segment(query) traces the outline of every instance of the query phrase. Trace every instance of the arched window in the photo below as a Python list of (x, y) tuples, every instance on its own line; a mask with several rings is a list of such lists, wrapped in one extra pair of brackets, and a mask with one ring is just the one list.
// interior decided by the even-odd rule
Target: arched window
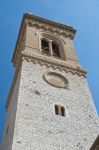
[(65, 116), (65, 108), (64, 107), (59, 105), (55, 105), (55, 113), (56, 115)]
[(41, 48), (44, 53), (49, 53), (49, 45), (47, 41), (43, 39), (41, 41)]
[(52, 46), (53, 56), (60, 57), (59, 48), (57, 44), (53, 42), (52, 41)]

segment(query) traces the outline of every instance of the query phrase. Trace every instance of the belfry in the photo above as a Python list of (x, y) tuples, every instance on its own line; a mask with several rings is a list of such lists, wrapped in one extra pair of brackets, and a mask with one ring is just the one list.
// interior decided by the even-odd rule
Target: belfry
[[(13, 81), (11, 87), (6, 105), (7, 115), (4, 133), (2, 143), (2, 150), (90, 150), (95, 140), (98, 136), (99, 132), (99, 122), (98, 117), (89, 88), (87, 82), (86, 77), (87, 71), (81, 66), (76, 54), (76, 51), (74, 47), (73, 41), (76, 31), (75, 29), (69, 26), (59, 23), (26, 13), (23, 17), (15, 49), (12, 60), (15, 68), (15, 73)], [(98, 150), (97, 148), (92, 150)]]

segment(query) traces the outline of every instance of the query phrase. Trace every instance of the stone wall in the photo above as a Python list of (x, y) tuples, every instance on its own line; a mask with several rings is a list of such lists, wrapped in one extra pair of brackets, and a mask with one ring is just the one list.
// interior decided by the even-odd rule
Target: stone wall
[(2, 144), (2, 150), (11, 150), (12, 145), (13, 141), (13, 137), (15, 124), (16, 111), (17, 107), (17, 103), (19, 91), (20, 85), (19, 87), (20, 83), (20, 71), (18, 77), (19, 78), (17, 78), (14, 89), (12, 95), (9, 107), (8, 106), (6, 121), (3, 135)]
[[(92, 145), (98, 134), (99, 128), (98, 119), (90, 92), (87, 83), (86, 78), (79, 76), (75, 74), (68, 73), (64, 71), (59, 71), (58, 69), (48, 68), (44, 65), (42, 66), (39, 64), (34, 64), (31, 62), (23, 61), (22, 68), (19, 96), (18, 97), (17, 110), (13, 140), (12, 150), (50, 150), (89, 150)], [(46, 71), (53, 71), (61, 74), (66, 77), (69, 83), (68, 89), (64, 88), (58, 88), (53, 86), (49, 84), (44, 80), (43, 76)], [(65, 107), (65, 113), (66, 113), (65, 117), (55, 115), (54, 105), (56, 104), (61, 105)], [(6, 150), (10, 150), (12, 149), (7, 148)]]

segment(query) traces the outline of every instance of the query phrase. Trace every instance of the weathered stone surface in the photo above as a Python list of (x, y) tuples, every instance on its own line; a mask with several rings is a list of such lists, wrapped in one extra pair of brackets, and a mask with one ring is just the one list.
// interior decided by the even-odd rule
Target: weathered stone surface
[[(44, 81), (43, 76), (46, 71), (53, 71), (52, 68), (47, 68), (38, 64), (34, 64), (26, 61), (24, 61), (22, 67), (20, 84), (19, 88), (19, 92), (17, 106), (17, 111), (16, 115), (14, 132), (12, 150), (29, 150), (33, 149), (38, 150), (51, 150), (49, 149), (62, 150), (89, 150), (93, 142), (98, 134), (98, 118), (96, 114), (94, 105), (93, 104), (91, 95), (89, 91), (86, 79), (77, 75), (72, 75), (74, 74), (64, 72), (64, 71), (60, 72), (56, 70), (55, 71), (62, 74), (68, 79), (69, 83), (69, 89), (65, 89), (54, 87), (50, 85)], [(66, 115), (65, 117), (55, 115), (54, 104), (59, 104), (65, 107)], [(17, 102), (17, 98), (13, 92), (13, 103)], [(11, 138), (9, 138), (7, 146), (7, 150), (11, 150), (9, 148)], [(8, 109), (13, 115), (13, 105)], [(12, 119), (7, 121), (12, 124), (13, 118)], [(38, 91), (38, 94), (33, 91)]]
[[(20, 85), (20, 71), (15, 85), (11, 99), (11, 102), (7, 111), (7, 115), (6, 120), (5, 128), (3, 136), (2, 144), (1, 148), (2, 146), (2, 150), (11, 150), (12, 145), (13, 141), (13, 136), (15, 125), (15, 119), (16, 115), (17, 103), (19, 91)], [(7, 132), (7, 130), (8, 126), (9, 128)]]

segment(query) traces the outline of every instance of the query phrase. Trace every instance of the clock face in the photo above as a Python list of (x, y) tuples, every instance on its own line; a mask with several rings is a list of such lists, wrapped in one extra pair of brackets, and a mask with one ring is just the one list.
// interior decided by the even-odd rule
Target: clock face
[(50, 84), (57, 87), (62, 88), (67, 88), (68, 86), (68, 80), (62, 75), (58, 73), (54, 72), (48, 72), (44, 74), (44, 79)]

